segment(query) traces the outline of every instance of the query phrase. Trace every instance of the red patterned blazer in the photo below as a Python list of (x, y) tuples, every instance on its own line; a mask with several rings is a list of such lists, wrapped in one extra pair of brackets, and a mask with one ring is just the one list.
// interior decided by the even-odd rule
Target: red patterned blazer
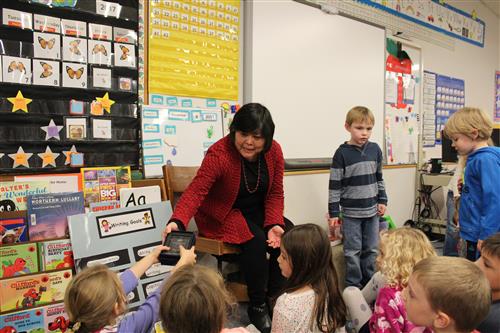
[[(171, 219), (181, 221), (186, 228), (190, 220), (194, 216), (200, 235), (230, 243), (237, 244), (244, 243), (253, 237), (241, 212), (237, 209), (232, 208), (238, 194), (240, 185), (242, 158), (228, 135), (210, 147), (196, 175), (177, 203)], [(271, 148), (265, 155), (269, 176), (269, 185), (265, 202), (265, 216), (264, 227), (278, 224), (283, 226), (284, 193), (283, 188), (284, 159), (280, 145), (274, 139)]]

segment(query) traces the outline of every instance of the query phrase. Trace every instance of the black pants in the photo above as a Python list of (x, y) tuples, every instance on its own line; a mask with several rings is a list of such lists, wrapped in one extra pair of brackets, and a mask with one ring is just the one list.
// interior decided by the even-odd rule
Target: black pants
[(466, 258), (471, 261), (475, 261), (478, 259), (477, 242), (466, 241)]
[[(267, 243), (267, 234), (262, 226), (257, 225), (249, 220), (247, 220), (248, 227), (254, 236), (252, 239), (245, 243), (240, 244), (241, 252), (239, 256), (240, 270), (242, 271), (246, 281), (248, 296), (251, 304), (255, 305), (259, 305), (266, 302), (266, 296), (274, 297), (280, 292), (284, 284), (285, 280), (281, 273), (277, 260), (280, 254), (280, 248), (270, 248)], [(284, 217), (285, 226), (283, 230), (287, 231), (293, 227), (293, 223)], [(267, 258), (267, 253), (271, 254), (269, 260)]]

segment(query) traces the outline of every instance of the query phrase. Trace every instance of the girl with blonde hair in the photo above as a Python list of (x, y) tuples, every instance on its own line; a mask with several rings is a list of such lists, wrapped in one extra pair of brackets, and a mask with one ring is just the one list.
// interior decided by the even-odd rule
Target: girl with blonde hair
[[(390, 230), (381, 233), (380, 240), (379, 254), (376, 261), (379, 273), (383, 278), (383, 284), (378, 291), (374, 307), (372, 312), (359, 290), (354, 287), (348, 287), (344, 292), (344, 299), (348, 306), (352, 322), (358, 331), (365, 331), (369, 328), (369, 332), (384, 333), (415, 332), (425, 332), (425, 328), (416, 326), (407, 319), (406, 310), (402, 298), (402, 291), (407, 286), (412, 270), (416, 263), (427, 257), (436, 256), (434, 248), (424, 233), (417, 229), (403, 227)], [(368, 327), (364, 325), (368, 322)]]
[[(162, 250), (169, 250), (164, 246), (159, 246), (129, 269), (125, 271), (119, 276), (105, 265), (97, 265), (85, 268), (82, 272), (78, 273), (66, 290), (65, 297), (65, 307), (72, 325), (72, 331), (80, 333), (132, 332), (136, 333), (150, 332), (158, 317), (159, 297), (159, 288), (151, 294), (141, 306), (135, 311), (123, 316), (127, 307), (127, 295), (137, 287), (138, 280), (151, 265), (158, 262), (158, 256)], [(195, 261), (194, 246), (189, 251), (181, 247), (181, 258), (173, 270), (185, 265), (192, 265)]]

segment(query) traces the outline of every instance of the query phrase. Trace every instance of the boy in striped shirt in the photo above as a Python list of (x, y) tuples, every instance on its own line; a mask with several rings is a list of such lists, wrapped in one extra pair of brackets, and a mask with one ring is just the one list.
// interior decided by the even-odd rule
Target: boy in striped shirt
[(350, 140), (339, 146), (334, 155), (330, 172), (329, 189), (329, 222), (331, 227), (339, 222), (339, 216), (342, 211), (343, 239), (344, 253), (346, 264), (346, 286), (353, 286), (361, 288), (368, 282), (375, 271), (375, 260), (377, 256), (379, 224), (379, 217), (385, 214), (387, 199), (382, 173), (383, 156), (380, 147), (375, 143), (369, 141), (375, 121), (372, 112), (366, 107), (356, 106), (347, 113), (345, 125), (346, 130), (351, 134)]

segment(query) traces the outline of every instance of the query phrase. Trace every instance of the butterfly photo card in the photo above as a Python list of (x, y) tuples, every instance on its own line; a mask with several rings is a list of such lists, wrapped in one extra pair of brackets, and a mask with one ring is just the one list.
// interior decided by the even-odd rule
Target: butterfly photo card
[(128, 44), (114, 43), (114, 65), (121, 67), (136, 67), (135, 47), (134, 45)]
[(83, 88), (83, 89), (87, 88), (87, 65), (79, 63), (74, 63), (62, 62), (62, 81), (63, 87), (76, 88)]
[(43, 59), (33, 59), (33, 84), (37, 85), (52, 86), (60, 86), (60, 61), (51, 61)]
[(92, 64), (106, 65), (109, 66), (111, 65), (111, 42), (96, 40), (88, 40), (88, 62)]
[(32, 75), (31, 66), (31, 59), (26, 58), (6, 56), (2, 56), (2, 70), (3, 82), (15, 83), (22, 84), (31, 84), (31, 73)]
[(33, 32), (34, 52), (34, 58), (58, 59), (57, 60), (61, 58), (61, 48), (60, 35), (56, 34), (45, 33), (37, 32)]
[(63, 60), (68, 61), (80, 62), (85, 63), (87, 62), (87, 39), (63, 36), (63, 49), (62, 54), (63, 56)]

